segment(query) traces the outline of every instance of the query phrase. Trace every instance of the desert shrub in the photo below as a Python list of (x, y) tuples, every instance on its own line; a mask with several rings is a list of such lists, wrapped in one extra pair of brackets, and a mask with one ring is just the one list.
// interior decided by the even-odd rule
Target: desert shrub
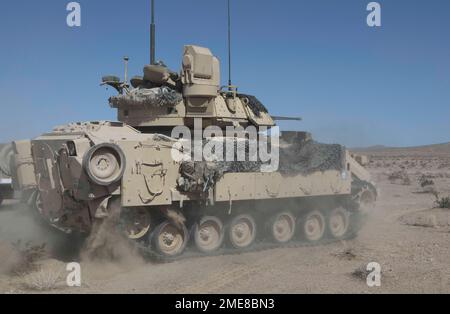
[(404, 185), (410, 185), (411, 183), (411, 181), (408, 175), (405, 171), (397, 171), (390, 174), (389, 173), (388, 180), (393, 184), (398, 183)]
[(357, 279), (359, 279), (365, 281), (366, 281), (368, 276), (370, 275), (371, 271), (368, 271), (366, 267), (367, 267), (366, 265), (362, 265), (358, 267), (353, 271), (351, 272), (351, 276)]
[(37, 272), (27, 276), (24, 282), (24, 288), (28, 290), (41, 291), (47, 291), (51, 290), (56, 289), (58, 284), (61, 280), (63, 274), (60, 272), (49, 270), (44, 270), (42, 269)]
[(423, 175), (421, 176), (420, 176), (418, 180), (419, 184), (422, 188), (433, 185), (435, 184), (433, 180), (429, 179), (427, 176)]
[(439, 193), (438, 192), (434, 190), (434, 192), (432, 193), (435, 197), (435, 206), (438, 208), (446, 209), (450, 209), (450, 197), (440, 197)]
[(439, 208), (446, 209), (450, 209), (450, 197), (437, 197), (436, 202), (436, 206)]
[(370, 273), (370, 272), (366, 270), (365, 266), (361, 266), (357, 268), (350, 274), (354, 277), (358, 279), (365, 280)]

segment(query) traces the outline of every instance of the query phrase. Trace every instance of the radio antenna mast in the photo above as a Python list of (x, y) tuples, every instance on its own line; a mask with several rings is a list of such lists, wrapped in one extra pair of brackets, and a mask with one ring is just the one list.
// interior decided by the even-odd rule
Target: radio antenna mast
[(228, 82), (229, 90), (231, 90), (232, 83), (231, 76), (232, 72), (231, 59), (231, 9), (230, 0), (228, 0), (228, 70), (229, 78)]
[(150, 62), (153, 66), (155, 63), (155, 46), (156, 28), (155, 24), (154, 5), (154, 0), (151, 0), (151, 18), (150, 37)]

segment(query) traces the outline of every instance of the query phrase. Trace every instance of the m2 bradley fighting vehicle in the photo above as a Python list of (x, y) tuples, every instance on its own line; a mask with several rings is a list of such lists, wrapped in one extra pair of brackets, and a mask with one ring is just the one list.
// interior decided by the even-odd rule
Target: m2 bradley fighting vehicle
[(161, 62), (155, 62), (154, 43), (154, 25), (152, 21), (152, 43), (151, 64), (144, 67), (144, 76), (122, 81), (114, 76), (103, 77), (103, 84), (114, 87), (120, 94), (109, 99), (110, 105), (118, 111), (118, 122), (97, 122), (75, 123), (59, 127), (33, 140), (14, 142), (16, 170), (13, 181), (49, 224), (67, 233), (78, 232), (89, 234), (95, 230), (94, 226), (113, 217), (124, 234), (147, 252), (159, 257), (170, 259), (182, 256), (187, 247), (198, 254), (214, 254), (225, 251), (236, 252), (247, 251), (253, 247), (320, 243), (352, 237), (358, 230), (363, 204), (375, 202), (376, 191), (367, 171), (353, 159), (343, 146), (318, 144), (305, 132), (275, 132), (277, 117), (272, 117), (264, 106), (253, 96), (238, 93), (234, 86), (220, 87), (220, 62), (209, 49), (191, 45), (184, 48), (181, 72), (172, 72)]

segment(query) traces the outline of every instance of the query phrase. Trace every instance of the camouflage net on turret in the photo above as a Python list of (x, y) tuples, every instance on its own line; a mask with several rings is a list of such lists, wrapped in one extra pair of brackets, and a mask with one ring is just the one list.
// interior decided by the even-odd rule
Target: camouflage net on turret
[(182, 99), (182, 95), (178, 92), (166, 86), (161, 87), (153, 88), (137, 88), (132, 90), (128, 93), (124, 95), (113, 96), (109, 100), (110, 105), (114, 108), (127, 107), (153, 107), (174, 106), (178, 104)]
[[(345, 167), (345, 156), (346, 148), (340, 145), (318, 143), (312, 140), (306, 141), (296, 141), (290, 144), (280, 147), (279, 154), (279, 166), (278, 171), (286, 176), (299, 174), (308, 175), (317, 172), (323, 172), (329, 170), (335, 170), (342, 171)], [(238, 173), (261, 172), (261, 168), (264, 164), (260, 161), (216, 161), (212, 162), (202, 161), (187, 161), (182, 163), (180, 170), (181, 178), (179, 185), (180, 190), (187, 192), (207, 192), (226, 173)], [(246, 141), (246, 149), (248, 152), (248, 141)], [(237, 154), (235, 146), (235, 157)]]
[(252, 111), (255, 115), (259, 117), (261, 114), (262, 113), (268, 113), (268, 111), (267, 109), (255, 96), (243, 94), (238, 94), (237, 96), (241, 99), (247, 99), (248, 101), (248, 106)]

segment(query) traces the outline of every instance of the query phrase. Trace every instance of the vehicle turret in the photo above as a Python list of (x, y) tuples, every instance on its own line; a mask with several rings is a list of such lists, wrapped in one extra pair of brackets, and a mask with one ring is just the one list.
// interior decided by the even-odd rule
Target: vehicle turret
[(131, 86), (126, 83), (121, 83), (117, 78), (110, 76), (104, 77), (103, 83), (114, 87), (120, 94), (109, 99), (110, 106), (118, 110), (118, 120), (145, 132), (152, 132), (183, 125), (193, 127), (193, 118), (203, 118), (203, 126), (214, 125), (225, 127), (229, 125), (240, 125), (244, 127), (250, 125), (271, 127), (275, 125), (274, 119), (270, 116), (266, 108), (256, 97), (238, 93), (237, 88), (233, 86), (220, 87), (220, 60), (207, 48), (190, 45), (184, 47), (181, 70), (178, 74), (168, 69), (162, 61), (152, 65), (146, 65), (143, 69), (143, 76), (135, 76), (130, 80)]

